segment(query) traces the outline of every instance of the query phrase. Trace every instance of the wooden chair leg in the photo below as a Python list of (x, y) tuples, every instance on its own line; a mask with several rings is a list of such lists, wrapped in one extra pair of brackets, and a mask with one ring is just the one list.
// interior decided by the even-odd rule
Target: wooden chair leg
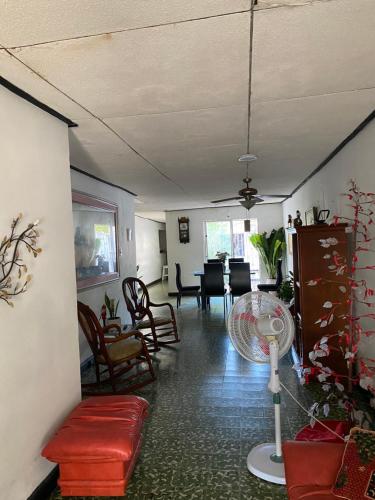
[(110, 365), (109, 364), (108, 368), (110, 376), (110, 383), (114, 394), (115, 393), (116, 393), (115, 377), (112, 366)]
[(95, 360), (96, 377), (97, 384), (100, 384), (100, 371), (99, 366)]
[(197, 292), (197, 298), (196, 296), (197, 299), (197, 303), (199, 309), (200, 307), (200, 297), (199, 292)]
[(142, 338), (143, 351), (145, 358), (149, 368), (149, 370), (153, 380), (157, 379), (156, 378), (152, 362), (147, 346), (144, 340)]

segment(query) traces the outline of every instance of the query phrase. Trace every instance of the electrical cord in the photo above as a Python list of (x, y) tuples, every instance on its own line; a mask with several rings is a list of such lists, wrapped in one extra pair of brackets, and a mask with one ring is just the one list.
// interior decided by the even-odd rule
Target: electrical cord
[(280, 382), (281, 387), (286, 391), (288, 395), (292, 398), (303, 411), (307, 413), (307, 415), (314, 419), (317, 422), (341, 440), (345, 442), (346, 440), (345, 438), (341, 436), (331, 429), (320, 420), (315, 417), (310, 415), (309, 412), (295, 397), (284, 384)]

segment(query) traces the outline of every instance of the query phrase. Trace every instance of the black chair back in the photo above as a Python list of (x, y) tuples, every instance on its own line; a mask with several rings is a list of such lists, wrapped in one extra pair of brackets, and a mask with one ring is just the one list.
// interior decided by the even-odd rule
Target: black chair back
[(246, 293), (251, 291), (250, 266), (248, 262), (242, 263), (235, 262), (230, 264), (230, 283), (231, 291), (232, 295), (242, 295)]
[(242, 257), (238, 257), (240, 258), (229, 258), (228, 260), (230, 265), (231, 262), (243, 263), (244, 262), (244, 258)]
[(275, 285), (278, 290), (280, 286), (281, 286), (283, 278), (282, 269), (282, 259), (278, 259), (277, 266), (277, 270), (276, 281)]
[(221, 263), (223, 262), (219, 259), (207, 259), (207, 263)]
[(175, 263), (176, 269), (176, 286), (179, 291), (181, 291), (182, 287), (181, 278), (181, 267), (179, 263)]
[(204, 263), (204, 279), (205, 295), (215, 295), (222, 296), (225, 294), (224, 281), (223, 270), (223, 266), (221, 262), (216, 263)]

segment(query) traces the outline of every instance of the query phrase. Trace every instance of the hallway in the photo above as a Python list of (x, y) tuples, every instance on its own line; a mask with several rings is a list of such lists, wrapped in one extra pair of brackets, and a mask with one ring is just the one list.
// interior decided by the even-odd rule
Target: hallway
[[(273, 410), (271, 396), (267, 389), (269, 369), (267, 365), (256, 365), (241, 359), (230, 343), (223, 320), (221, 299), (214, 299), (210, 311), (206, 313), (197, 310), (195, 298), (183, 298), (182, 307), (176, 311), (181, 342), (175, 346), (162, 349), (154, 358), (158, 381), (138, 392), (151, 403), (150, 415), (146, 422), (142, 452), (128, 488), (126, 499), (147, 499), (274, 500), (287, 498), (283, 487), (269, 484), (251, 475), (246, 468), (246, 457), (252, 446), (261, 442), (273, 441)], [(287, 396), (283, 396), (282, 419), (283, 438), (290, 438), (301, 425), (307, 423), (307, 419)], [(299, 393), (299, 400), (305, 404), (304, 390), (300, 387), (290, 361), (285, 358), (282, 362), (281, 376), (283, 381), (294, 394)], [(175, 307), (175, 299), (167, 296), (167, 283), (150, 287), (151, 299), (157, 303), (169, 299)]]

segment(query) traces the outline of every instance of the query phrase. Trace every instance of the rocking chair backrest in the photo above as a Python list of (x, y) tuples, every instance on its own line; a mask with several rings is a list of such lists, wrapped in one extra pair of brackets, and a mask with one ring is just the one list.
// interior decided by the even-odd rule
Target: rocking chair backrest
[[(123, 280), (122, 286), (123, 292), (124, 297), (127, 308), (131, 316), (133, 324), (137, 321), (141, 320), (148, 314), (149, 310), (149, 305), (150, 301), (148, 291), (146, 286), (141, 280), (137, 278), (130, 277)], [(140, 287), (141, 293), (139, 294), (138, 290)]]
[(106, 358), (106, 351), (104, 339), (104, 334), (101, 326), (94, 312), (90, 308), (90, 307), (78, 301), (77, 305), (78, 313), (78, 317), (79, 323), (83, 331), (95, 358), (98, 354), (103, 354)]

